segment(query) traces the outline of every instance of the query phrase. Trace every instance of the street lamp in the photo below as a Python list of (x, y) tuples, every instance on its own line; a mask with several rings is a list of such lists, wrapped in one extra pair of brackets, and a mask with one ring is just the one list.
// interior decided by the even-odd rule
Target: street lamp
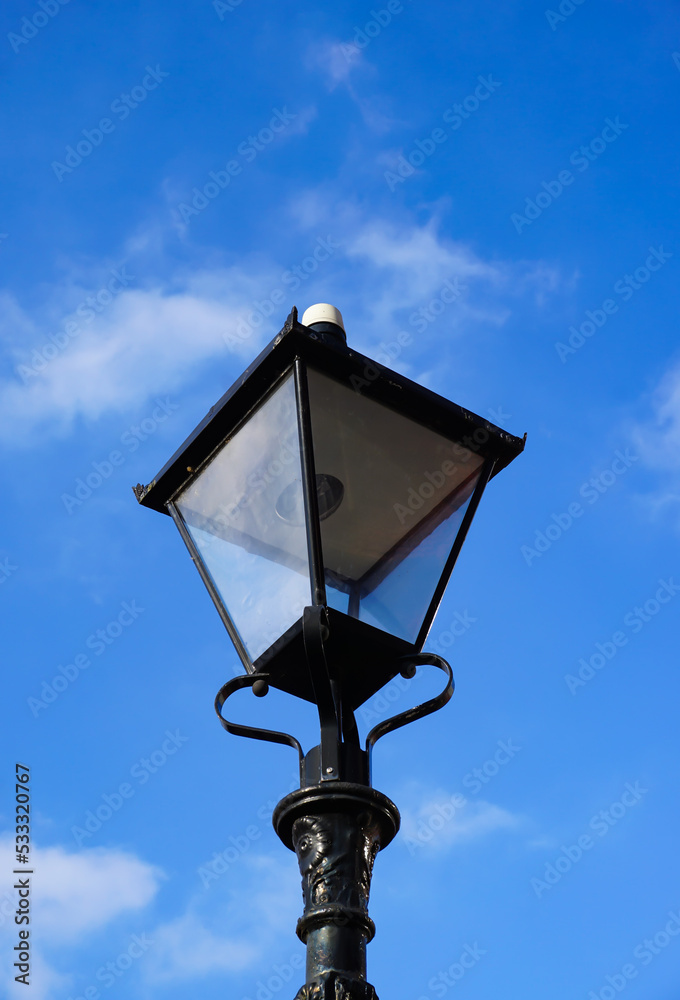
[[(421, 650), (486, 483), (522, 451), (525, 442), (347, 347), (342, 315), (332, 305), (320, 304), (307, 309), (300, 322), (294, 307), (281, 331), (219, 401), (150, 484), (134, 488), (139, 503), (173, 517), (246, 670), (222, 686), (215, 703), (220, 722), (230, 733), (287, 744), (299, 752), (301, 788), (282, 799), (273, 814), (274, 827), (285, 845), (296, 852), (303, 879), (304, 912), (296, 931), (307, 947), (307, 981), (296, 1000), (375, 1000), (374, 988), (366, 982), (365, 946), (375, 932), (367, 911), (370, 880), (375, 854), (392, 840), (399, 828), (399, 814), (393, 802), (370, 786), (370, 752), (376, 741), (387, 732), (441, 708), (454, 693), (450, 666), (442, 658)], [(316, 704), (320, 721), (320, 744), (305, 754), (293, 735), (243, 725), (224, 718), (225, 702), (244, 686), (263, 697), (271, 686)], [(399, 673), (411, 677), (420, 663), (438, 666), (446, 675), (446, 686), (435, 698), (375, 726), (361, 747), (353, 711)]]

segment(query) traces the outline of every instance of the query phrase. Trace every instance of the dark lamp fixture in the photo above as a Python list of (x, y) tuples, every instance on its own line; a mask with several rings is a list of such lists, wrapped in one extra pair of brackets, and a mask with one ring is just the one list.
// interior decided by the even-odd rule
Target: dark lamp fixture
[(280, 333), (217, 404), (153, 481), (134, 490), (140, 503), (173, 517), (248, 673), (266, 672), (271, 685), (312, 701), (316, 700), (303, 652), (303, 612), (308, 605), (328, 608), (328, 637), (324, 648), (330, 671), (342, 677), (343, 697), (351, 710), (360, 705), (399, 672), (399, 657), (420, 652), (487, 481), (521, 452), (524, 441), (347, 347), (340, 312), (324, 303), (307, 310), (301, 325), (294, 308)]
[[(486, 483), (522, 451), (524, 441), (348, 348), (340, 311), (326, 303), (308, 308), (300, 324), (294, 307), (282, 330), (215, 406), (150, 485), (134, 488), (139, 503), (173, 517), (242, 661), (246, 672), (226, 682), (214, 702), (222, 726), (233, 734), (289, 745), (299, 752), (301, 787), (280, 801), (272, 818), (279, 837), (299, 858), (305, 908), (296, 930), (307, 949), (306, 981), (295, 1000), (378, 1000), (366, 977), (366, 947), (375, 930), (367, 910), (373, 860), (400, 829), (397, 806), (370, 785), (370, 752), (382, 735), (444, 707), (453, 693), (452, 670), (443, 658), (421, 651)], [(244, 687), (263, 697), (272, 686), (308, 700), (318, 707), (321, 743), (304, 754), (295, 736), (228, 721), (222, 712), (228, 698)], [(411, 678), (419, 664), (433, 665), (446, 673), (446, 686), (437, 696), (374, 726), (361, 748), (354, 710), (398, 673)]]

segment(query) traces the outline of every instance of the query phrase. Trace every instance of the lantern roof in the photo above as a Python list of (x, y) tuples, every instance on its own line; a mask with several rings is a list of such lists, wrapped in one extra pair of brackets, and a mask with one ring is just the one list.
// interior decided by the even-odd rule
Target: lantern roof
[(214, 406), (150, 483), (134, 487), (135, 496), (140, 504), (163, 513), (169, 513), (167, 506), (232, 432), (245, 420), (297, 358), (301, 358), (313, 368), (442, 435), (487, 459), (493, 459), (493, 477), (523, 451), (525, 438), (516, 437), (478, 415), (348, 347), (340, 337), (324, 332), (325, 323), (316, 330), (301, 324), (294, 306), (282, 329)]

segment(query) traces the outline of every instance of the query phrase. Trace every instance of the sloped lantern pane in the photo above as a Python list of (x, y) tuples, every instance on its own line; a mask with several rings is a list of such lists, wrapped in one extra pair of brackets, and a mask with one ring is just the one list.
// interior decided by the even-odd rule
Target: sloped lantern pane
[(391, 562), (388, 573), (379, 574), (373, 589), (368, 591), (361, 603), (361, 619), (411, 642), (415, 642), (461, 525), (480, 474), (476, 473), (461, 494), (451, 496), (450, 504), (440, 513), (446, 518), (434, 528), (435, 518), (425, 519), (421, 528), (429, 532), (418, 543), (418, 533), (411, 539), (404, 539), (402, 555)]
[(176, 500), (176, 505), (212, 580), (251, 659), (254, 660), (302, 616), (304, 607), (312, 602), (302, 495), (299, 435), (294, 380), (290, 375), (248, 418)]
[(321, 535), (328, 605), (410, 642), (415, 642), (482, 470), (483, 460), (478, 454), (327, 376), (309, 368), (308, 377), (312, 431), (317, 480), (330, 483), (336, 497), (341, 497), (324, 518), (320, 502)]

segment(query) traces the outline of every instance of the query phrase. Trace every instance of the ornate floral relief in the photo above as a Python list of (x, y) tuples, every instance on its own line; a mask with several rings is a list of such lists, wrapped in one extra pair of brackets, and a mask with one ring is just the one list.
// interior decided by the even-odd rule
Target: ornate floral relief
[(353, 981), (336, 977), (332, 972), (328, 978), (321, 982), (317, 982), (303, 986), (296, 996), (294, 1000), (378, 1000), (377, 994), (371, 985), (357, 980)]
[(293, 841), (303, 880), (303, 896), (306, 909), (330, 903), (367, 910), (373, 864), (379, 848), (378, 834), (367, 815), (356, 817), (333, 813), (317, 816), (301, 817), (295, 821), (293, 828)]

